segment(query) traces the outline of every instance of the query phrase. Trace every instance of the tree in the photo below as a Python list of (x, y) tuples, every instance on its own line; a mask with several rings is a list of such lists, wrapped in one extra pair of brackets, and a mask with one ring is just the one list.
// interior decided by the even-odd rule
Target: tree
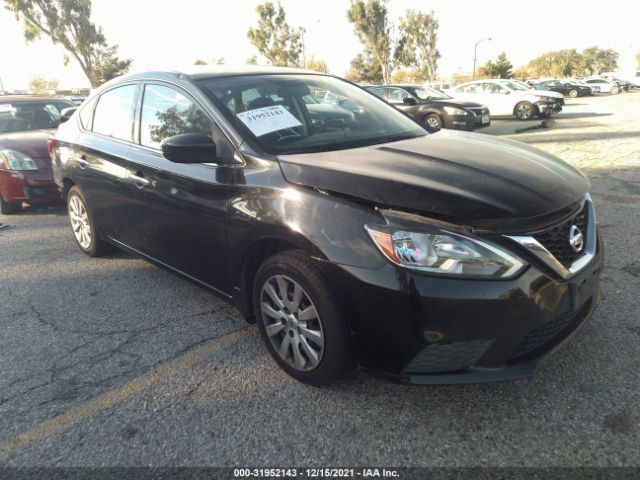
[(56, 91), (59, 85), (58, 80), (45, 80), (41, 75), (36, 75), (30, 80), (29, 85), (29, 89), (32, 93), (37, 94), (48, 94), (51, 90)]
[(254, 54), (254, 56), (250, 57), (246, 60), (246, 64), (251, 65), (257, 65), (257, 58)]
[(398, 68), (392, 73), (391, 78), (391, 83), (421, 83), (426, 79), (422, 71), (416, 68), (410, 69), (402, 69)]
[(639, 69), (640, 69), (640, 49), (636, 54), (635, 59), (636, 57), (636, 68)]
[(201, 59), (196, 59), (196, 62), (195, 60), (194, 65), (208, 65), (207, 62)]
[[(103, 33), (102, 28), (91, 22), (91, 0), (3, 0), (4, 7), (14, 13), (17, 20), (23, 23), (25, 40), (29, 42), (39, 38), (43, 34), (49, 37), (53, 43), (62, 45), (65, 49), (79, 64), (90, 83), (92, 87), (96, 87), (105, 81), (126, 72), (131, 64), (131, 59), (119, 59), (116, 55), (117, 45), (109, 46)], [(65, 56), (65, 65), (69, 57)]]
[(401, 38), (399, 42), (399, 57), (402, 64), (406, 66), (413, 66), (418, 68), (422, 72), (422, 76), (430, 81), (435, 80), (437, 73), (437, 64), (440, 57), (440, 54), (436, 47), (438, 22), (435, 18), (433, 11), (428, 14), (414, 10), (408, 10), (404, 18), (400, 19)]
[(526, 68), (532, 76), (542, 76), (567, 77), (583, 75), (585, 69), (584, 56), (575, 49), (567, 49), (563, 50), (547, 52), (529, 62)]
[(226, 62), (224, 57), (218, 57), (220, 58), (216, 59), (215, 64), (220, 65), (224, 65)]
[(365, 52), (365, 54), (359, 54), (351, 61), (350, 68), (346, 75), (346, 78), (354, 82), (379, 83), (383, 82), (383, 76), (381, 66), (373, 57), (373, 56)]
[(307, 61), (306, 66), (307, 69), (323, 73), (328, 73), (328, 69), (327, 65), (325, 61), (321, 59), (317, 59), (312, 55), (311, 58)]
[(351, 65), (352, 69), (362, 67), (373, 67), (370, 62), (375, 62), (380, 70), (382, 79), (386, 84), (390, 81), (391, 74), (398, 62), (402, 48), (394, 45), (392, 38), (392, 28), (388, 21), (387, 0), (351, 0), (351, 5), (347, 12), (347, 20), (353, 24), (356, 35), (364, 47), (364, 55), (355, 58)]
[(272, 2), (268, 1), (257, 6), (258, 20), (257, 26), (249, 29), (247, 34), (250, 41), (267, 60), (274, 66), (297, 66), (301, 65), (302, 41), (302, 28), (292, 28), (286, 21), (286, 15), (279, 2), (276, 7)]
[(604, 72), (617, 70), (618, 66), (617, 62), (619, 53), (611, 49), (601, 49), (595, 46), (583, 50), (582, 54), (584, 62), (584, 72), (590, 75), (598, 74)]
[(496, 59), (495, 63), (490, 60), (480, 67), (479, 71), (480, 77), (487, 78), (511, 78), (513, 75), (512, 70), (513, 66), (506, 56), (506, 52), (502, 52)]

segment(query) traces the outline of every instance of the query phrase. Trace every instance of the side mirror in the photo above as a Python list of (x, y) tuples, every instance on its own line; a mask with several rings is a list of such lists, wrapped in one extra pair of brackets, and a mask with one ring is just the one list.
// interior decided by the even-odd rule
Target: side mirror
[(403, 98), (403, 103), (409, 105), (416, 105), (417, 103), (417, 101), (412, 97), (407, 97)]
[(223, 163), (216, 156), (216, 146), (212, 139), (207, 135), (203, 133), (187, 133), (169, 137), (162, 141), (161, 148), (164, 157), (169, 160), (175, 163), (193, 164), (196, 163)]
[(62, 109), (60, 112), (60, 118), (59, 122), (62, 123), (68, 121), (77, 109), (77, 107), (70, 107), (68, 108)]

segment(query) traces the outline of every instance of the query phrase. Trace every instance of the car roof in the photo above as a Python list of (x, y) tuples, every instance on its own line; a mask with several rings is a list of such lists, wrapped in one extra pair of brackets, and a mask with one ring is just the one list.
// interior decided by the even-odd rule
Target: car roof
[(279, 74), (305, 74), (326, 75), (319, 72), (297, 68), (285, 67), (244, 65), (240, 66), (220, 65), (206, 66), (195, 66), (179, 70), (164, 70), (137, 72), (123, 75), (113, 80), (120, 82), (130, 80), (143, 80), (147, 79), (170, 80), (189, 79), (196, 80), (209, 78), (254, 75)]
[(18, 95), (0, 95), (0, 103), (6, 103), (29, 102), (53, 101), (58, 101), (69, 102), (67, 98), (60, 96), (34, 95), (27, 95), (22, 94)]

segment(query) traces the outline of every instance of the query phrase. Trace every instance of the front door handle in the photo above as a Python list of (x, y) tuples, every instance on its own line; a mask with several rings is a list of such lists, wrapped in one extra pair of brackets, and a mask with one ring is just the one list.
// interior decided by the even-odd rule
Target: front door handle
[(143, 188), (147, 186), (151, 183), (150, 181), (139, 174), (134, 174), (130, 172), (128, 174), (128, 179), (132, 182), (139, 188)]
[(81, 168), (85, 168), (89, 163), (87, 160), (85, 155), (83, 155), (77, 159), (77, 162)]

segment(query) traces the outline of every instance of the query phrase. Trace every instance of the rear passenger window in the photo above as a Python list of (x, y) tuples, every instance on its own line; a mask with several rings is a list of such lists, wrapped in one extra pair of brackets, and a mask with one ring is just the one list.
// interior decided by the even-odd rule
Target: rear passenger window
[(203, 133), (212, 136), (213, 125), (208, 116), (194, 103), (184, 95), (172, 88), (158, 85), (146, 85), (142, 108), (140, 131), (140, 143), (145, 146), (159, 149), (161, 141), (172, 136), (187, 133)]
[(137, 85), (126, 85), (126, 86), (118, 87), (108, 91), (101, 95), (95, 110), (93, 125), (93, 132), (128, 141), (132, 141), (134, 108)]
[(85, 129), (91, 130), (92, 126), (93, 113), (94, 109), (97, 99), (96, 97), (82, 107), (79, 114), (80, 122)]

